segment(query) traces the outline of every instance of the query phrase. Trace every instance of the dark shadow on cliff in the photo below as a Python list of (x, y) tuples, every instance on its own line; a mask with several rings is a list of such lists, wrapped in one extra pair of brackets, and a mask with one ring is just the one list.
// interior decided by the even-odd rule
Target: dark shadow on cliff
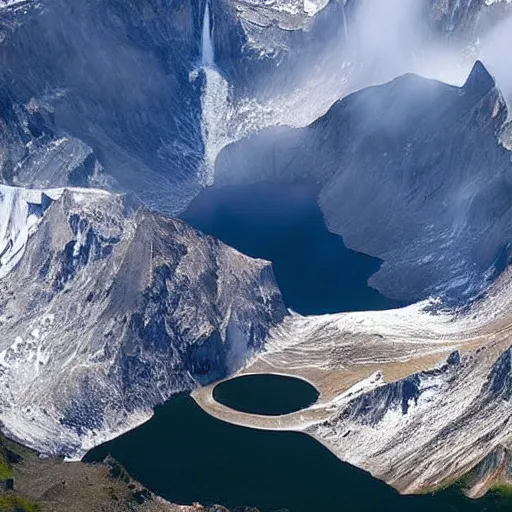
[(510, 260), (512, 196), (511, 153), (499, 142), (509, 112), (493, 78), (481, 63), (477, 62), (463, 87), (455, 87), (414, 75), (405, 75), (383, 85), (364, 89), (335, 103), (327, 114), (305, 128), (298, 129), (282, 126), (261, 131), (224, 148), (216, 160), (215, 180), (216, 186), (268, 182), (283, 184), (308, 179), (319, 185), (318, 201), (329, 230), (341, 236), (350, 248), (385, 261), (369, 283), (388, 297), (407, 302), (422, 300), (432, 296), (443, 298), (450, 306), (461, 306), (486, 290)]

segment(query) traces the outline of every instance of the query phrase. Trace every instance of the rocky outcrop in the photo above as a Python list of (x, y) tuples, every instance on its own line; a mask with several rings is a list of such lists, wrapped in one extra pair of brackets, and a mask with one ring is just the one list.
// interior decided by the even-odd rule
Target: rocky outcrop
[(480, 462), (469, 474), (465, 476), (462, 482), (468, 495), (473, 498), (480, 498), (490, 490), (499, 490), (501, 487), (507, 489), (512, 483), (512, 459), (510, 451), (510, 446), (507, 442), (499, 445)]
[[(80, 164), (72, 161), (83, 154), (79, 175), (86, 174), (96, 165), (81, 147), (90, 146), (110, 177), (115, 179), (117, 190), (134, 190), (146, 203), (171, 212), (198, 189), (197, 173), (202, 154), (202, 139), (200, 123), (200, 99), (203, 81), (201, 77), (194, 79), (188, 75), (200, 65), (200, 39), (203, 3), (180, 2), (169, 5), (155, 1), (143, 4), (104, 0), (85, 3), (56, 0), (36, 1), (27, 2), (22, 9), (10, 8), (0, 11), (0, 23), (3, 39), (0, 48), (2, 115), (4, 125), (0, 131), (12, 157), (4, 162), (3, 174), (8, 183), (29, 186), (57, 186), (76, 185), (76, 179), (67, 180), (57, 168), (51, 176), (42, 175), (39, 169), (48, 167), (46, 159), (54, 166), (57, 160), (69, 172)], [(60, 153), (53, 157), (44, 152), (52, 149), (54, 142), (63, 138), (82, 141), (59, 146)], [(33, 148), (31, 142), (34, 138), (40, 143)]]
[(309, 429), (310, 433), (322, 440), (345, 460), (365, 469), (405, 493), (433, 490), (460, 479), (469, 472), (466, 482), (469, 494), (475, 497), (481, 496), (502, 477), (506, 483), (507, 465), (502, 446), (510, 436), (508, 417), (509, 398), (501, 391), (496, 394), (496, 386), (502, 383), (503, 359), (507, 359), (506, 353), (489, 368), (485, 358), (489, 356), (484, 348), (478, 355), (464, 358), (459, 365), (447, 365), (421, 375), (413, 375), (364, 393), (339, 408), (339, 412), (322, 424)]
[(434, 295), (459, 304), (475, 296), (489, 284), (508, 263), (510, 236), (510, 154), (500, 142), (499, 136), (507, 118), (507, 108), (491, 77), (481, 63), (477, 63), (463, 87), (457, 88), (411, 75), (406, 75), (384, 85), (363, 90), (336, 103), (326, 115), (305, 129), (294, 130), (284, 127), (267, 130), (225, 148), (217, 160), (215, 182), (219, 185), (236, 182), (313, 180), (323, 186), (318, 199), (330, 231), (342, 235), (350, 248), (384, 259), (384, 264), (369, 282), (390, 298), (412, 301)]
[(103, 174), (102, 169), (93, 150), (81, 140), (67, 136), (58, 136), (53, 132), (45, 118), (48, 113), (34, 102), (26, 106), (18, 104), (9, 97), (9, 91), (1, 90), (0, 145), (2, 151), (0, 161), (0, 178), (2, 183), (14, 185), (20, 184), (44, 187), (53, 187), (65, 185), (80, 186), (109, 185), (107, 177)]
[(239, 368), (250, 354), (261, 349), (269, 328), (282, 320), (287, 313), (267, 262), (251, 259), (188, 227), (182, 222), (158, 216), (123, 197), (84, 189), (49, 191), (41, 194), (8, 196), (4, 186), (2, 199), (9, 199), (12, 211), (4, 233), (4, 259), (11, 254), (17, 258), (0, 281), (0, 382), (0, 419), (6, 432), (43, 453), (76, 457), (91, 447), (147, 419), (155, 405), (164, 401), (174, 393), (219, 379)]

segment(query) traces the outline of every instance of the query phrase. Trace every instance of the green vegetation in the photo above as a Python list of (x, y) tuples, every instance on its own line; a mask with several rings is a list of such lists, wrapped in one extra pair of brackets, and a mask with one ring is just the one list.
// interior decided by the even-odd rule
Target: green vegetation
[[(25, 449), (20, 447), (21, 453), (18, 453), (18, 444), (9, 441), (2, 435), (0, 435), (0, 487), (2, 481), (14, 478), (14, 473), (12, 464), (21, 459)], [(19, 496), (14, 492), (6, 491), (0, 491), (0, 512), (38, 512), (40, 509), (38, 505), (26, 499)]]
[(5, 460), (0, 456), (0, 481), (5, 480), (12, 478), (13, 478), (13, 473), (11, 468), (7, 461)]
[(0, 460), (0, 481), (5, 480), (12, 478), (13, 478), (13, 474), (12, 470), (9, 466), (9, 465)]
[(8, 459), (7, 453), (3, 445), (0, 440), (0, 481), (8, 479), (13, 477), (12, 469)]
[(463, 493), (463, 491), (469, 487), (470, 478), (468, 474), (461, 476), (444, 480), (440, 485), (423, 489), (419, 494), (424, 495), (433, 495), (441, 493), (447, 491), (459, 493)]
[(38, 505), (30, 501), (15, 495), (11, 494), (0, 494), (0, 511), (5, 512), (39, 512), (40, 509)]
[(14, 460), (19, 461), (24, 458), (33, 457), (37, 457), (36, 452), (17, 443), (8, 439), (0, 433), (0, 445), (5, 453), (9, 453), (10, 457)]
[(494, 500), (499, 510), (508, 511), (512, 509), (512, 485), (506, 483), (500, 482), (496, 482), (490, 489), (488, 493), (488, 497)]

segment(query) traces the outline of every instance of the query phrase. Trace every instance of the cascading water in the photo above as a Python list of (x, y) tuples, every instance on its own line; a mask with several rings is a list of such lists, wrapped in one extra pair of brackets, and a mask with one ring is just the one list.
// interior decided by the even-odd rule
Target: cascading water
[(219, 152), (225, 144), (227, 127), (229, 123), (230, 110), (228, 100), (228, 83), (216, 69), (214, 59), (215, 55), (212, 37), (213, 28), (210, 15), (209, 2), (205, 3), (202, 32), (202, 46), (201, 65), (205, 79), (205, 83), (201, 100), (202, 111), (201, 116), (201, 125), (204, 148), (204, 158), (199, 178), (202, 186), (213, 186), (215, 160)]
[(341, 6), (343, 22), (344, 34), (346, 43), (348, 40), (348, 30), (346, 14), (345, 9), (345, 3), (346, 2), (342, 1)]
[(202, 37), (202, 67), (206, 67), (213, 66), (214, 62), (214, 49), (211, 37), (211, 27), (210, 16), (209, 3), (210, 2), (206, 1), (204, 14), (203, 18)]

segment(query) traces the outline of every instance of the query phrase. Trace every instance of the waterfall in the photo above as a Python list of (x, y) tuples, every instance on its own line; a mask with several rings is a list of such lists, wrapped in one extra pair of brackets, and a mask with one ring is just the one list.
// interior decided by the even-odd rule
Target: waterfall
[(228, 83), (222, 76), (215, 66), (214, 59), (214, 49), (211, 36), (212, 32), (209, 4), (209, 0), (206, 1), (203, 19), (201, 67), (205, 78), (201, 99), (201, 127), (204, 150), (203, 164), (199, 172), (199, 181), (204, 186), (213, 186), (215, 161), (220, 150), (229, 142), (227, 132), (230, 112)]
[(348, 41), (348, 31), (346, 15), (345, 8), (345, 4), (344, 0), (342, 0), (341, 5), (343, 20), (344, 33), (345, 37), (345, 41)]
[(204, 145), (204, 150), (203, 165), (199, 177), (200, 183), (204, 186), (213, 186), (215, 163), (218, 154), (226, 144), (230, 142), (229, 137), (227, 132), (230, 124), (230, 117), (231, 111), (229, 101), (229, 87), (227, 82), (217, 70), (213, 67), (205, 67), (204, 72), (206, 77), (203, 92), (201, 99), (201, 128)]
[(209, 67), (213, 66), (214, 62), (214, 50), (212, 41), (211, 36), (210, 15), (209, 4), (208, 0), (207, 0), (205, 4), (205, 9), (203, 18), (202, 37), (202, 67)]

